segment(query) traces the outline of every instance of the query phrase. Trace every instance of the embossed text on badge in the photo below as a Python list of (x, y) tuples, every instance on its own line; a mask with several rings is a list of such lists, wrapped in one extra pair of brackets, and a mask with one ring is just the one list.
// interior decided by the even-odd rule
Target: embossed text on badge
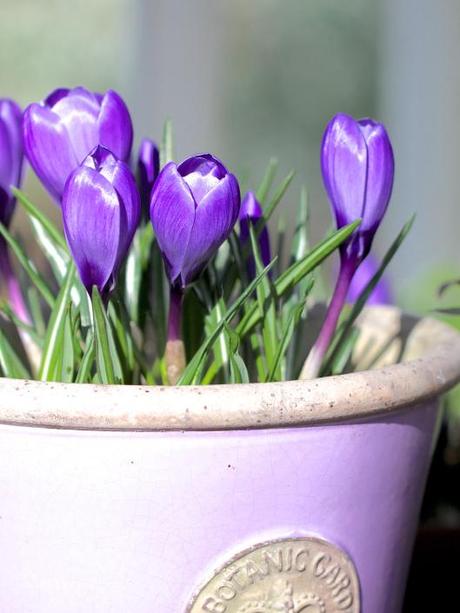
[(304, 537), (272, 541), (257, 545), (233, 558), (227, 565), (219, 570), (201, 590), (187, 609), (187, 613), (360, 613), (359, 583), (354, 564), (347, 554), (336, 546), (324, 540), (312, 537)]

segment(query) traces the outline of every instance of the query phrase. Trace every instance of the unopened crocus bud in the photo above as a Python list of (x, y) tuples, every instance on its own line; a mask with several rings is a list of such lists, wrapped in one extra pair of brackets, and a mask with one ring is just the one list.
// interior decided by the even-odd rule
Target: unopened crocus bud
[(383, 125), (369, 118), (357, 120), (345, 114), (338, 114), (329, 122), (323, 138), (321, 154), (321, 165), (324, 183), (339, 228), (361, 218), (361, 223), (354, 233), (340, 247), (340, 268), (334, 292), (320, 333), (306, 360), (300, 376), (301, 380), (315, 378), (320, 371), (323, 359), (335, 332), (338, 320), (347, 296), (353, 276), (361, 263), (369, 252), (376, 231), (386, 211), (392, 191), (394, 172), (394, 159), (391, 143)]
[(358, 219), (362, 220), (360, 226), (341, 248), (341, 255), (361, 261), (369, 251), (376, 231), (385, 213), (391, 196), (394, 174), (394, 158), (391, 144), (384, 126), (369, 118), (357, 120), (346, 114), (338, 114), (328, 124), (322, 141), (321, 166), (325, 187), (339, 228)]
[(162, 253), (171, 286), (167, 339), (165, 358), (168, 380), (172, 385), (177, 382), (185, 365), (185, 351), (181, 336), (182, 300), (184, 288), (196, 279), (220, 246), (229, 235), (238, 217), (240, 206), (240, 194), (238, 182), (233, 174), (229, 173), (223, 164), (210, 154), (202, 154), (187, 159), (177, 166), (174, 162), (168, 163), (161, 171), (156, 181), (152, 192), (150, 214), (158, 245)]
[(183, 288), (192, 282), (200, 273), (220, 246), (229, 235), (238, 217), (240, 206), (240, 195), (238, 183), (234, 175), (228, 172), (224, 165), (210, 154), (202, 154), (187, 159), (177, 166), (174, 162), (168, 163), (161, 171), (155, 183), (151, 197), (150, 216), (157, 240), (165, 262), (167, 272), (171, 285)]
[[(373, 255), (369, 254), (357, 269), (352, 279), (348, 292), (347, 301), (353, 303), (357, 301), (369, 283), (378, 271), (379, 263)], [(394, 300), (391, 286), (387, 277), (383, 274), (367, 299), (367, 304), (372, 305), (394, 304)]]
[(37, 175), (50, 194), (59, 202), (63, 194), (66, 181), (73, 170), (78, 167), (96, 146), (100, 145), (106, 147), (119, 159), (128, 161), (132, 147), (133, 129), (129, 112), (123, 100), (116, 92), (109, 90), (103, 95), (91, 92), (82, 87), (71, 89), (56, 89), (43, 102), (30, 104), (24, 114), (24, 144), (26, 156)]
[(106, 148), (98, 146), (70, 176), (66, 184), (62, 202), (63, 221), (66, 238), (82, 282), (91, 295), (92, 286), (96, 286), (101, 294), (107, 296), (113, 288), (116, 280), (117, 273), (128, 251), (140, 219), (140, 199), (133, 174), (126, 163), (118, 159)]
[(159, 155), (159, 150), (156, 144), (150, 139), (144, 138), (141, 142), (138, 153), (137, 168), (137, 178), (141, 201), (142, 210), (148, 219), (149, 214), (150, 200), (153, 185), (159, 173), (160, 160)]
[[(248, 241), (250, 236), (250, 223), (255, 229), (259, 220), (263, 218), (263, 211), (253, 192), (249, 191), (242, 200), (239, 217), (240, 235), (241, 242), (244, 246)], [(258, 236), (259, 249), (262, 262), (265, 267), (271, 262), (270, 240), (267, 226), (265, 225)], [(255, 264), (253, 256), (249, 256), (247, 265), (248, 271), (248, 275), (251, 280), (255, 277)]]

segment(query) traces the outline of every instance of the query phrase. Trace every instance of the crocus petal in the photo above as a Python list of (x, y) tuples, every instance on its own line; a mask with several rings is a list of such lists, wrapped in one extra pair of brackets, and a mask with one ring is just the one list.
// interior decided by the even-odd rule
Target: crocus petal
[(187, 159), (178, 166), (178, 172), (184, 179), (189, 186), (191, 190), (197, 206), (206, 194), (218, 184), (220, 180), (226, 176), (227, 172), (222, 163), (216, 158), (209, 154), (202, 154)]
[(67, 181), (62, 203), (63, 220), (66, 237), (73, 257), (78, 268), (81, 280), (90, 293), (93, 285), (97, 286), (100, 292), (104, 291), (113, 273), (118, 256), (121, 227), (121, 208), (118, 194), (107, 179), (91, 168), (83, 166), (74, 171)]
[[(250, 234), (249, 223), (256, 225), (259, 220), (263, 217), (263, 211), (253, 192), (249, 191), (245, 196), (242, 201), (239, 215), (240, 239), (243, 244), (249, 240)], [(267, 266), (271, 261), (271, 257), (270, 240), (267, 226), (265, 225), (258, 236), (258, 240), (261, 259), (264, 266)], [(255, 264), (253, 256), (248, 259), (248, 274), (251, 279), (255, 277)]]
[[(13, 100), (5, 99), (0, 101), (0, 121), (5, 127), (8, 133), (11, 160), (10, 173), (6, 183), (4, 184), (7, 188), (11, 185), (19, 186), (21, 175), (23, 155), (22, 118), (22, 111), (18, 104)], [(4, 158), (2, 153), (0, 158), (2, 161), (2, 167)], [(2, 169), (0, 173), (3, 177)]]
[(363, 232), (375, 230), (384, 215), (390, 199), (393, 184), (394, 170), (394, 158), (390, 141), (384, 127), (380, 124), (370, 119), (363, 119), (358, 122), (367, 144), (368, 154), (368, 166), (365, 202), (362, 223), (359, 229)]
[(126, 161), (129, 159), (133, 140), (133, 131), (131, 118), (127, 106), (119, 95), (114, 90), (108, 90), (102, 99), (101, 108), (98, 121), (99, 139), (99, 143), (112, 151), (118, 158)]
[(329, 124), (323, 137), (321, 161), (321, 165), (324, 182), (339, 227), (340, 227), (362, 217), (365, 198), (368, 159), (366, 142), (357, 122), (350, 116), (343, 114), (338, 114)]
[(150, 198), (153, 185), (159, 173), (159, 167), (160, 163), (159, 156), (159, 150), (155, 143), (150, 139), (144, 138), (141, 143), (139, 148), (137, 166), (137, 175), (142, 204), (142, 208), (147, 211), (150, 204)]
[(11, 181), (13, 165), (13, 150), (12, 150), (9, 132), (4, 122), (0, 120), (0, 186), (3, 186), (3, 190), (8, 190)]
[(79, 163), (69, 142), (68, 134), (58, 115), (46, 107), (34, 103), (27, 108), (24, 114), (24, 144), (26, 155), (34, 170), (48, 191), (58, 200), (62, 195), (67, 177)]
[[(105, 158), (104, 162), (100, 170), (101, 175), (105, 177), (112, 185), (119, 195), (126, 217), (126, 222), (123, 226), (125, 229), (121, 236), (119, 252), (121, 257), (127, 252), (139, 224), (141, 211), (140, 198), (133, 174), (127, 164), (117, 159), (110, 153)], [(100, 147), (97, 149), (104, 149)]]
[(44, 105), (49, 107), (50, 108), (54, 106), (59, 100), (68, 95), (70, 90), (67, 88), (57, 88), (52, 92), (48, 95), (44, 101)]
[(191, 281), (228, 236), (238, 217), (240, 206), (240, 196), (238, 182), (232, 174), (227, 174), (201, 201), (196, 210), (194, 226), (188, 243), (181, 274), (183, 286)]
[(159, 246), (165, 259), (169, 276), (171, 283), (174, 283), (181, 272), (186, 251), (195, 219), (195, 202), (188, 186), (179, 174), (175, 164), (171, 162), (163, 168), (158, 177), (152, 192), (150, 211), (150, 216)]
[(68, 136), (68, 145), (73, 149), (75, 158), (79, 165), (99, 142), (99, 138), (97, 126), (97, 119), (99, 112), (99, 107), (94, 96), (87, 95), (88, 91), (83, 95), (78, 95), (78, 89), (76, 95), (73, 91), (67, 96), (60, 99), (52, 108), (52, 112), (56, 114), (60, 119), (61, 124), (67, 132)]

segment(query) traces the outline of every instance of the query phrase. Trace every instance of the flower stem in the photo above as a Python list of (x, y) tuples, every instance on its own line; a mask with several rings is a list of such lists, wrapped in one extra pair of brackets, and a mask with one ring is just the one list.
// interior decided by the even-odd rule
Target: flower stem
[(359, 262), (352, 258), (342, 257), (341, 262), (340, 269), (333, 295), (327, 311), (323, 325), (316, 341), (309, 353), (301, 372), (299, 379), (303, 380), (316, 378), (320, 371), (324, 357), (328, 349), (336, 329), (339, 318), (346, 299), (351, 281)]
[(186, 365), (185, 354), (185, 350), (181, 335), (183, 293), (181, 289), (171, 287), (168, 321), (167, 340), (165, 352), (165, 359), (168, 381), (170, 385), (175, 385), (179, 379)]

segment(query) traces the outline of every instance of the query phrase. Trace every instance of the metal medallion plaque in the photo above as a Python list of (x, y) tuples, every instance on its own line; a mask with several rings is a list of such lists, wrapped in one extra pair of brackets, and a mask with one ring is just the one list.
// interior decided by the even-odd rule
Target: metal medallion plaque
[(349, 556), (335, 545), (318, 538), (307, 537), (278, 540), (263, 543), (243, 552), (235, 557), (215, 574), (195, 597), (187, 609), (187, 613), (360, 613), (360, 594), (358, 577), (353, 563)]

